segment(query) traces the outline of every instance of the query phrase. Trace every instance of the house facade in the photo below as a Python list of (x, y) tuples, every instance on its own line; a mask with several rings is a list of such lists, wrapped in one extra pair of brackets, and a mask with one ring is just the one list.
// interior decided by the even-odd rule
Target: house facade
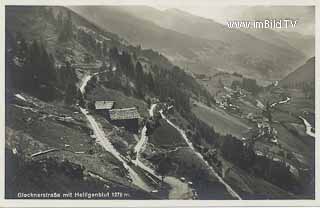
[(124, 127), (129, 131), (133, 132), (134, 133), (138, 133), (139, 127), (139, 119), (141, 118), (137, 108), (133, 107), (131, 108), (115, 109), (109, 110), (109, 116), (110, 122), (114, 125)]

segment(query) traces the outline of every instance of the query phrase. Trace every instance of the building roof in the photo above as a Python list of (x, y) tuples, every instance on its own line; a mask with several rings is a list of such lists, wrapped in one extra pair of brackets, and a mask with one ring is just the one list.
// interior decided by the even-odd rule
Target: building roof
[(95, 101), (95, 109), (98, 110), (108, 110), (112, 109), (114, 105), (114, 101)]
[(133, 108), (114, 109), (109, 111), (110, 119), (113, 120), (123, 120), (132, 119), (136, 119), (140, 118), (140, 115), (135, 107), (131, 107)]

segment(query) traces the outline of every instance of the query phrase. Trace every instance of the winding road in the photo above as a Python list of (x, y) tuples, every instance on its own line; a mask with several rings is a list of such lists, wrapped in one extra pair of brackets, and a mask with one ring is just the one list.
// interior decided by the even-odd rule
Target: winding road
[(227, 190), (233, 197), (237, 199), (242, 200), (242, 198), (227, 184), (209, 164), (203, 157), (200, 153), (196, 151), (192, 144), (187, 137), (184, 131), (174, 124), (168, 119), (167, 119), (162, 110), (160, 110), (160, 113), (163, 119), (164, 119), (181, 134), (185, 141), (188, 145), (191, 150), (205, 163), (208, 168), (216, 177), (219, 181), (221, 183), (225, 186)]
[(284, 104), (290, 101), (292, 99), (288, 97), (286, 99), (272, 104), (271, 103), (270, 107), (274, 107), (279, 104)]
[(140, 177), (127, 163), (121, 156), (120, 154), (114, 147), (106, 136), (103, 130), (100, 126), (96, 121), (93, 116), (89, 115), (87, 110), (80, 107), (81, 112), (84, 114), (92, 127), (93, 130), (96, 137), (96, 141), (107, 151), (110, 153), (121, 162), (122, 162), (123, 166), (128, 170), (133, 183), (139, 187), (147, 191), (151, 191), (154, 189), (153, 188), (144, 182)]
[[(176, 178), (171, 176), (168, 176), (164, 178), (164, 182), (168, 184), (171, 188), (169, 191), (169, 199), (188, 199), (192, 198), (193, 195), (191, 189), (188, 184), (183, 182)], [(136, 153), (136, 159), (132, 162), (137, 166), (138, 166), (147, 172), (160, 180), (161, 180), (161, 176), (157, 175), (154, 170), (147, 166), (142, 162), (140, 160), (140, 153), (146, 145), (148, 138), (146, 135), (146, 131), (147, 129), (145, 125), (142, 129), (141, 134), (141, 138), (138, 142), (134, 149)], [(152, 118), (154, 115), (154, 111), (157, 105), (158, 104), (152, 104), (149, 110), (149, 116)]]
[(154, 109), (156, 108), (157, 104), (152, 104), (149, 110), (149, 114), (151, 118), (154, 116)]
[[(80, 109), (83, 114), (87, 119), (92, 127), (98, 143), (100, 143), (104, 149), (111, 153), (111, 154), (121, 162), (128, 171), (133, 183), (144, 190), (149, 191), (154, 189), (146, 183), (144, 181), (127, 163), (121, 156), (121, 155), (113, 146), (109, 140), (106, 136), (103, 130), (94, 118), (94, 117), (88, 114), (88, 110), (80, 107)], [(191, 191), (188, 185), (173, 177), (165, 177), (164, 181), (171, 186), (171, 190), (169, 192), (169, 199), (187, 199), (192, 197)], [(183, 130), (176, 126), (171, 122), (163, 115), (162, 111), (159, 112), (165, 120), (176, 129), (178, 130), (189, 146), (196, 154), (197, 156), (201, 158), (212, 172), (218, 179), (227, 189), (230, 194), (236, 198), (241, 200), (241, 197), (221, 178), (202, 156), (202, 155), (195, 150), (192, 144), (188, 139), (185, 134)], [(141, 150), (145, 145), (147, 141), (146, 131), (147, 129), (145, 125), (141, 131), (141, 138), (135, 147), (135, 149), (137, 156), (133, 163), (154, 176), (160, 179), (161, 177), (156, 174), (155, 171), (143, 164), (139, 159), (139, 155)], [(96, 75), (103, 72), (97, 72), (91, 75), (86, 75), (81, 81), (80, 89), (81, 93), (85, 93), (85, 87), (91, 78)], [(151, 105), (149, 112), (151, 118), (153, 117), (156, 104)]]
[(84, 75), (86, 76), (82, 79), (82, 83), (80, 87), (80, 90), (82, 94), (85, 92), (85, 87), (90, 79), (91, 79), (93, 75)]
[[(85, 116), (91, 125), (98, 142), (109, 152), (119, 160), (129, 172), (129, 174), (134, 184), (143, 189), (147, 191), (152, 191), (154, 188), (151, 187), (141, 179), (137, 173), (128, 165), (126, 161), (124, 161), (120, 154), (113, 146), (106, 136), (102, 129), (96, 121), (93, 116), (89, 115), (87, 110), (83, 108), (80, 108), (81, 111)], [(167, 177), (163, 180), (171, 186), (171, 190), (169, 192), (169, 199), (179, 199), (190, 198), (190, 189), (188, 185), (173, 177)], [(132, 161), (134, 164), (147, 172), (160, 180), (162, 178), (156, 174), (154, 170), (148, 167), (143, 163), (139, 159), (140, 151), (144, 148), (147, 141), (146, 131), (147, 129), (145, 125), (141, 131), (141, 138), (135, 147), (136, 156), (136, 160)], [(103, 72), (98, 72), (91, 75), (85, 75), (81, 81), (80, 90), (82, 94), (85, 92), (85, 87), (89, 81), (92, 77), (97, 75)], [(152, 104), (150, 110), (149, 108), (149, 113), (150, 117), (153, 117), (156, 104)]]
[(134, 152), (136, 153), (136, 159), (135, 161), (136, 163), (140, 161), (139, 160), (140, 152), (144, 150), (148, 137), (147, 139), (146, 133), (147, 129), (146, 126), (144, 126), (141, 131), (141, 135), (140, 139), (134, 148)]
[[(140, 153), (143, 149), (144, 148), (148, 138), (147, 138), (146, 134), (147, 128), (148, 127), (144, 126), (141, 131), (141, 135), (140, 139), (141, 138), (138, 142), (134, 148), (134, 152), (135, 151), (137, 155), (136, 156), (137, 159), (135, 160), (139, 160), (139, 155)], [(154, 116), (154, 110), (157, 104), (152, 104), (149, 110), (149, 114), (151, 118)]]
[(85, 88), (87, 84), (91, 79), (92, 77), (97, 75), (101, 73), (107, 72), (107, 70), (103, 71), (97, 72), (91, 75), (88, 75), (88, 74), (83, 77), (81, 81), (80, 90), (82, 94), (85, 92)]
[[(93, 130), (96, 137), (96, 141), (101, 144), (104, 149), (110, 153), (122, 163), (123, 165), (128, 171), (133, 183), (134, 184), (146, 191), (151, 191), (154, 189), (146, 183), (144, 181), (127, 163), (121, 156), (121, 155), (114, 147), (106, 136), (103, 130), (100, 126), (96, 121), (93, 116), (88, 114), (88, 110), (81, 107), (80, 108), (80, 109), (84, 116), (86, 117), (90, 124)], [(86, 75), (82, 80), (82, 84), (81, 82), (80, 89), (81, 93), (85, 93), (84, 92), (85, 87), (90, 79), (94, 76), (98, 74), (104, 72), (97, 72), (91, 75)]]

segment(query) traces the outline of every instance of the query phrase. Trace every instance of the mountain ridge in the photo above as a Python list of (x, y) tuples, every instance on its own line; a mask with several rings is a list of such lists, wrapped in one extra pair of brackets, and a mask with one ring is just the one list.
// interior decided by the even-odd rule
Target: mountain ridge
[[(181, 21), (176, 22), (177, 29), (169, 29), (164, 26), (159, 26), (156, 21), (151, 21), (150, 18), (156, 18), (163, 17), (163, 11), (152, 9), (148, 7), (142, 7), (143, 15), (137, 16), (139, 10), (135, 12), (129, 11), (132, 9), (142, 9), (136, 6), (130, 7), (127, 6), (85, 7), (71, 7), (72, 10), (103, 27), (112, 31), (118, 34), (134, 44), (140, 44), (145, 48), (154, 48), (165, 54), (171, 61), (188, 70), (195, 72), (213, 73), (218, 67), (230, 71), (237, 71), (249, 76), (269, 78), (278, 78), (283, 76), (288, 73), (303, 60), (303, 54), (288, 50), (288, 49), (275, 46), (238, 30), (226, 30), (225, 26), (208, 19), (204, 19), (200, 18), (202, 25), (215, 25), (215, 29), (211, 28), (211, 32), (205, 31), (202, 35), (203, 26), (199, 28), (197, 20), (190, 14), (191, 19), (195, 19), (196, 23), (192, 23), (186, 18), (189, 25), (182, 24)], [(164, 24), (172, 22), (168, 20)], [(188, 30), (192, 31), (188, 35)], [(152, 16), (148, 19), (148, 15)], [(168, 26), (173, 27), (173, 25)]]

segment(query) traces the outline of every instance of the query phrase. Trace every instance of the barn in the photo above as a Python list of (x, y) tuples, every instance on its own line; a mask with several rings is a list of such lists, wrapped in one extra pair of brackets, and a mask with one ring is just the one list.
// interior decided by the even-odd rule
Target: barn
[(138, 111), (135, 107), (130, 108), (116, 109), (109, 110), (110, 122), (115, 125), (124, 127), (129, 131), (136, 133), (138, 133), (139, 125), (139, 121), (140, 115)]
[(101, 112), (104, 115), (108, 117), (109, 117), (109, 109), (110, 111), (113, 107), (115, 102), (113, 101), (95, 101), (95, 109), (97, 112)]

